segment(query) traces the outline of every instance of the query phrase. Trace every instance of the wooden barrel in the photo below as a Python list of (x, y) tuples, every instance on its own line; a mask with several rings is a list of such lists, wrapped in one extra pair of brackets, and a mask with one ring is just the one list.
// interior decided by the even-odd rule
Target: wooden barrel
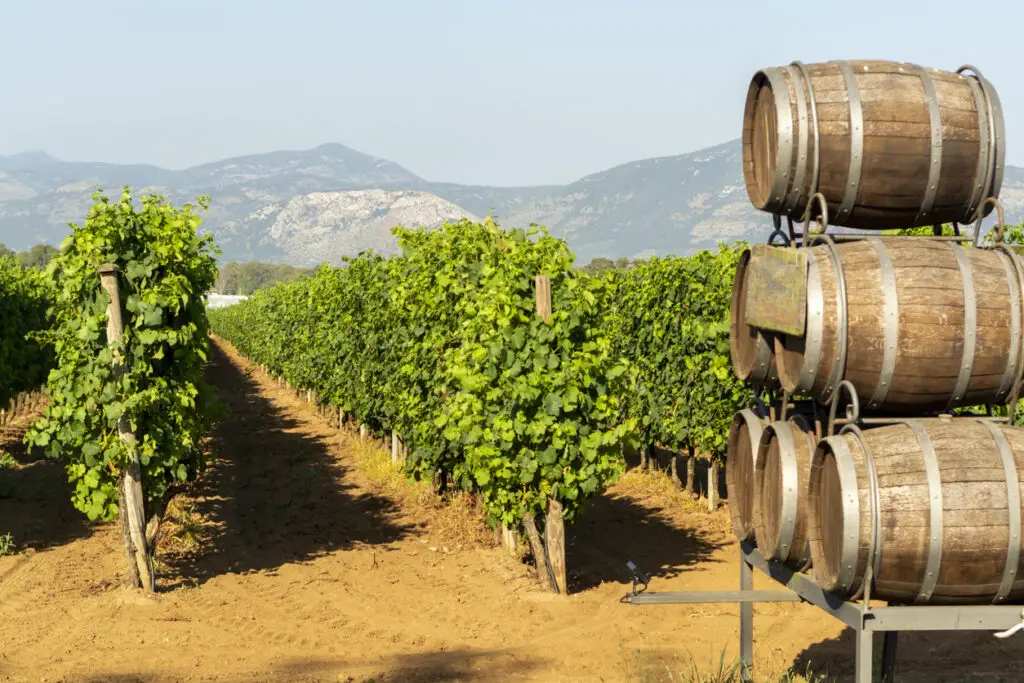
[(776, 336), (775, 345), (779, 379), (785, 389), (827, 401), (840, 380), (847, 379), (854, 385), (863, 404), (870, 409), (911, 412), (947, 410), (959, 406), (1004, 402), (1024, 369), (1024, 350), (1022, 346), (1022, 261), (1012, 250), (965, 247), (958, 244), (910, 238), (875, 239), (808, 248), (806, 325), (803, 336)]
[(755, 462), (765, 420), (757, 416), (752, 410), (744, 409), (735, 413), (730, 427), (727, 445), (726, 474), (728, 507), (734, 530), (740, 541), (753, 538), (756, 525), (754, 514), (754, 482)]
[(741, 380), (749, 380), (756, 383), (777, 383), (777, 375), (773, 353), (774, 345), (771, 334), (745, 323), (747, 290), (747, 276), (751, 253), (751, 249), (745, 249), (740, 256), (735, 275), (730, 306), (730, 354), (735, 375)]
[(810, 566), (811, 559), (807, 520), (808, 485), (810, 462), (817, 440), (813, 426), (802, 416), (795, 416), (784, 422), (775, 422), (765, 427), (758, 448), (758, 454), (755, 459), (754, 504), (755, 533), (762, 556), (782, 562), (797, 570), (803, 570)]
[(1003, 180), (1005, 149), (1004, 119), (996, 89), (973, 68), (963, 66), (961, 74), (890, 61), (834, 61), (805, 65), (798, 63), (759, 70), (752, 78), (746, 100), (742, 140), (744, 177), (748, 195), (755, 208), (801, 220), (809, 200), (818, 191), (826, 198), (830, 224), (869, 229), (893, 229), (953, 222), (970, 223), (986, 198), (998, 196)]
[(861, 591), (869, 565), (874, 578), (871, 595), (893, 603), (960, 603), (1017, 601), (1024, 598), (1024, 575), (1021, 570), (1021, 473), (1024, 469), (1024, 430), (979, 419), (949, 417), (917, 419), (864, 431), (851, 430), (820, 441), (813, 456), (810, 476), (809, 519), (814, 577), (822, 587), (847, 596)]

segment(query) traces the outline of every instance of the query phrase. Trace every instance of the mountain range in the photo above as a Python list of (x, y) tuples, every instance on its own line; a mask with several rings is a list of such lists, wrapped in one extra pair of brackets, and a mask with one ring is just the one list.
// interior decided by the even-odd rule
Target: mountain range
[[(647, 159), (616, 166), (563, 186), (497, 187), (437, 183), (420, 177), (397, 164), (333, 143), (302, 151), (282, 151), (232, 158), (175, 171), (153, 166), (61, 161), (39, 151), (0, 157), (0, 242), (20, 251), (40, 242), (58, 245), (68, 232), (68, 224), (83, 221), (96, 188), (116, 196), (124, 185), (160, 193), (179, 206), (204, 194), (213, 199), (202, 228), (213, 232), (226, 260), (259, 260), (309, 266), (371, 248), (386, 254), (396, 248), (389, 229), (394, 225), (435, 225), (452, 218), (494, 216), (502, 225), (522, 227), (535, 222), (566, 239), (582, 264), (598, 256), (638, 258), (672, 253), (682, 255), (737, 239), (763, 241), (771, 230), (771, 217), (751, 207), (742, 180), (740, 140), (735, 140), (687, 154)], [(1008, 224), (1024, 222), (1024, 168), (1007, 166), (1001, 196)]]

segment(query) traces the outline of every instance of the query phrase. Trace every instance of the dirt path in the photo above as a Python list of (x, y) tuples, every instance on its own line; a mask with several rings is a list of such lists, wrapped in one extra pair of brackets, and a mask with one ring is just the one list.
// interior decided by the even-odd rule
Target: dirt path
[[(9, 529), (25, 552), (0, 559), (0, 679), (13, 681), (300, 680), (349, 681), (630, 681), (683, 680), (692, 656), (706, 667), (737, 654), (737, 608), (729, 605), (632, 607), (618, 603), (627, 588), (624, 563), (631, 558), (654, 577), (651, 590), (735, 588), (739, 569), (723, 511), (711, 515), (691, 506), (660, 509), (658, 495), (624, 483), (598, 499), (571, 532), (568, 560), (576, 593), (564, 599), (538, 591), (524, 566), (497, 547), (446, 548), (438, 530), (374, 489), (354, 465), (355, 438), (339, 432), (306, 404), (224, 348), (216, 351), (209, 375), (233, 413), (215, 434), (212, 446), (219, 459), (182, 507), (209, 521), (201, 548), (191, 554), (181, 549), (162, 558), (159, 595), (147, 597), (117, 587), (122, 559), (112, 527), (89, 528), (71, 508), (59, 468), (49, 462), (36, 462), (12, 448), (23, 465), (1, 477), (17, 476), (18, 488), (0, 489), (0, 535)], [(794, 664), (847, 672), (853, 645), (838, 623), (809, 606), (766, 605), (755, 608), (755, 648), (759, 670), (777, 672)], [(1024, 638), (1002, 641), (983, 635), (904, 638), (900, 662), (909, 680), (946, 680), (957, 667), (976, 676), (999, 672), (1007, 681), (1021, 678)]]

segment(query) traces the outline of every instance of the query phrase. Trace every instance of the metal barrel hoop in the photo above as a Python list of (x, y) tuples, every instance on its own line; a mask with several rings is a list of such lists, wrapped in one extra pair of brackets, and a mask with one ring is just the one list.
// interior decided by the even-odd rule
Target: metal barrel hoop
[(915, 220), (915, 225), (928, 218), (932, 211), (941, 174), (941, 166), (943, 147), (941, 113), (934, 81), (925, 68), (915, 64), (911, 64), (918, 72), (924, 89), (926, 104), (928, 109), (931, 137), (929, 169), (928, 178), (921, 204)]
[(1007, 439), (998, 424), (985, 420), (977, 420), (988, 429), (998, 449), (1007, 485), (1008, 528), (1009, 534), (1006, 560), (998, 591), (992, 603), (1000, 603), (1006, 600), (1012, 589), (1020, 559), (1021, 521), (1021, 500), (1017, 469), (1012, 450)]
[(844, 196), (840, 205), (836, 219), (837, 225), (843, 225), (849, 217), (855, 203), (861, 180), (863, 157), (864, 136), (863, 113), (859, 87), (852, 67), (848, 61), (838, 61), (837, 64), (846, 86), (849, 111), (851, 152)]
[[(1000, 99), (996, 90), (978, 69), (972, 65), (968, 64), (960, 67), (956, 72), (961, 75), (968, 71), (972, 73), (975, 81), (983, 96), (988, 125), (991, 129), (988, 136), (988, 146), (989, 160), (986, 164), (986, 179), (984, 185), (986, 196), (998, 196), (1003, 180), (1005, 156), (1005, 126)], [(980, 116), (980, 107), (978, 111)]]
[(943, 501), (940, 472), (931, 439), (919, 420), (905, 420), (901, 422), (911, 428), (921, 449), (929, 492), (929, 514), (928, 549), (926, 564), (919, 591), (914, 600), (915, 604), (928, 603), (937, 584), (941, 561), (941, 543), (943, 535)]
[[(798, 485), (799, 475), (794, 457), (787, 458), (783, 454), (793, 455), (795, 448), (791, 424), (786, 420), (770, 426), (779, 444), (779, 449), (782, 478), (782, 487), (784, 494), (793, 494), (783, 496), (783, 507), (781, 511), (778, 540), (774, 556), (781, 561), (786, 561), (789, 557), (796, 528)], [(758, 469), (763, 471), (767, 446), (769, 429), (765, 429), (761, 436), (757, 461)], [(755, 496), (760, 498), (760, 487), (755, 486)]]
[(949, 243), (950, 248), (953, 252), (956, 259), (961, 277), (964, 303), (964, 332), (961, 362), (959, 368), (958, 378), (947, 406), (949, 408), (955, 407), (962, 401), (967, 391), (972, 374), (976, 350), (977, 324), (977, 293), (974, 283), (970, 260), (962, 246), (954, 243)]
[(811, 237), (810, 246), (819, 241), (823, 242), (829, 247), (831, 260), (835, 274), (836, 282), (837, 323), (836, 342), (838, 347), (822, 401), (828, 403), (833, 392), (841, 380), (847, 359), (848, 305), (844, 272), (835, 241), (829, 235), (819, 234)]
[[(811, 426), (804, 415), (795, 415), (789, 418), (788, 422), (795, 424), (799, 422), (804, 424), (801, 430), (808, 447), (808, 460), (812, 459), (816, 442), (814, 436), (817, 430)], [(798, 570), (802, 571), (809, 568), (812, 560), (811, 556), (809, 539), (806, 540)], [(805, 536), (808, 530), (805, 523)], [(803, 482), (805, 488), (809, 482)]]
[(992, 248), (999, 256), (1007, 278), (1011, 301), (1010, 344), (1006, 366), (996, 398), (996, 403), (1002, 403), (1007, 399), (1015, 384), (1021, 378), (1017, 368), (1022, 364), (1022, 349), (1021, 345), (1022, 335), (1022, 309), (1024, 309), (1024, 275), (1020, 259), (1014, 251), (1003, 243), (998, 243)]
[[(994, 137), (995, 131), (990, 131), (990, 122), (987, 117), (987, 107), (985, 95), (980, 86), (978, 79), (980, 72), (970, 65), (963, 65), (955, 72), (964, 77), (970, 87), (975, 104), (978, 120), (979, 142), (979, 152), (971, 196), (967, 212), (963, 217), (963, 221), (969, 223), (974, 222), (976, 213), (981, 201), (985, 198), (985, 193), (988, 186), (988, 175), (991, 170), (990, 137)], [(963, 75), (969, 71), (975, 75)], [(982, 122), (983, 114), (986, 119)]]
[(788, 216), (799, 207), (806, 175), (808, 138), (808, 115), (803, 86), (800, 77), (788, 67), (781, 67), (782, 72), (787, 76), (792, 84), (796, 101), (797, 117), (797, 160), (791, 184), (791, 190), (786, 198), (783, 210)]
[(782, 211), (789, 182), (789, 172), (792, 164), (793, 142), (793, 121), (788, 87), (781, 69), (772, 67), (760, 71), (772, 88), (777, 115), (778, 137), (776, 167), (771, 189), (771, 195), (765, 208), (774, 211)]
[[(841, 502), (843, 509), (842, 549), (838, 574), (836, 578), (837, 588), (841, 591), (848, 591), (853, 587), (858, 561), (858, 553), (860, 530), (860, 505), (857, 478), (848, 441), (844, 436), (834, 435), (825, 438), (823, 442), (827, 443), (833, 453), (842, 491)], [(819, 457), (821, 450), (820, 445), (815, 451), (812, 461), (812, 475), (816, 480), (820, 475), (821, 462)]]
[(879, 260), (883, 301), (883, 356), (878, 379), (868, 403), (868, 408), (876, 408), (884, 402), (891, 388), (897, 356), (899, 336), (899, 311), (894, 266), (885, 244), (881, 239), (874, 238), (867, 240), (875, 250)]
[(857, 424), (848, 424), (840, 431), (840, 435), (851, 433), (857, 441), (863, 454), (868, 480), (871, 505), (871, 525), (867, 559), (865, 563), (865, 576), (857, 592), (851, 599), (856, 600), (863, 595), (869, 595), (871, 588), (870, 583), (877, 577), (881, 557), (880, 502), (880, 488), (878, 482), (877, 472), (870, 447), (863, 438), (863, 433)]
[[(800, 71), (805, 84), (808, 98), (810, 115), (810, 130), (813, 136), (813, 144), (814, 148), (810, 184), (807, 197), (813, 197), (818, 191), (820, 160), (820, 135), (816, 105), (816, 101), (809, 72), (804, 64), (795, 60), (792, 64)], [(806, 217), (800, 217), (801, 222)]]
[(818, 262), (813, 250), (807, 248), (807, 303), (805, 349), (805, 356), (799, 379), (799, 387), (809, 389), (813, 386), (817, 376), (822, 348), (824, 325), (824, 300), (820, 269)]

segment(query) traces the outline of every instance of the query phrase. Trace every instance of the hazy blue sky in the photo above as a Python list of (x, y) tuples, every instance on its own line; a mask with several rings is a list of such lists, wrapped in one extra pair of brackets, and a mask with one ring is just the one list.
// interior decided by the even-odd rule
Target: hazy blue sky
[(127, 2), (64, 0), (0, 0), (0, 154), (40, 148), (64, 159), (151, 163), (176, 168), (235, 155), (337, 142), (395, 161), (428, 179), (491, 184), (559, 183), (630, 160), (685, 152), (739, 137), (744, 97), (750, 77), (758, 68), (802, 60), (874, 58), (904, 60), (951, 70), (966, 62), (978, 66), (999, 90), (1006, 114), (1010, 163), (1024, 166), (1024, 57), (1021, 48), (1024, 2), (1008, 0), (985, 2), (866, 0), (835, 2), (709, 2), (561, 0), (470, 1), (138, 0)]

